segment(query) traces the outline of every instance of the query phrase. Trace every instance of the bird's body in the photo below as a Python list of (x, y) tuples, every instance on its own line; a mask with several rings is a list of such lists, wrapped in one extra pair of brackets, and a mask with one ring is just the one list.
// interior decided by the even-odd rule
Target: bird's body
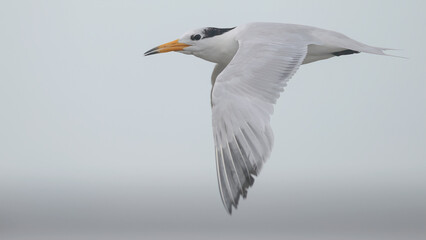
[(273, 143), (273, 135), (270, 126), (270, 117), (273, 112), (273, 106), (279, 97), (287, 82), (297, 70), (300, 65), (337, 56), (353, 54), (362, 52), (383, 55), (385, 48), (372, 47), (351, 39), (340, 33), (308, 26), (276, 23), (250, 23), (233, 28), (208, 28), (198, 29), (187, 33), (179, 39), (150, 50), (144, 55), (149, 55), (162, 52), (177, 51), (187, 54), (191, 54), (216, 64), (211, 77), (212, 87), (211, 96), (213, 132), (215, 144), (216, 163), (220, 193), (225, 207), (230, 214), (232, 210), (232, 206), (237, 207), (240, 196), (246, 197), (248, 187), (252, 185), (263, 164), (269, 157)]

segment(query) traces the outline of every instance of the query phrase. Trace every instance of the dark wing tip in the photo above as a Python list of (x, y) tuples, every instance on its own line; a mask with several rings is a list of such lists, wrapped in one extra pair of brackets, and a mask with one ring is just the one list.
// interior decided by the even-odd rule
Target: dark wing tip
[(232, 199), (231, 197), (230, 199), (228, 194), (228, 198), (224, 199), (223, 203), (226, 210), (229, 215), (232, 215), (232, 212), (233, 208), (238, 209), (238, 206), (241, 195), (243, 199), (246, 199), (248, 194), (248, 188), (249, 188), (253, 185), (255, 180), (253, 176), (251, 174), (246, 180), (243, 185), (242, 190), (241, 189), (237, 192), (233, 195), (235, 195)]
[(360, 53), (359, 51), (355, 51), (350, 49), (346, 49), (346, 50), (335, 52), (331, 53), (335, 56), (349, 55), (352, 54)]

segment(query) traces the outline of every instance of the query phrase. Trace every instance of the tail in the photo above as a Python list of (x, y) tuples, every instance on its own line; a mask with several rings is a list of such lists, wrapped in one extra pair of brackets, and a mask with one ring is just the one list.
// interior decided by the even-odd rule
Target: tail
[(330, 48), (336, 48), (340, 50), (332, 53), (333, 55), (338, 56), (345, 55), (362, 52), (367, 53), (379, 55), (389, 56), (402, 58), (406, 58), (406, 57), (388, 54), (384, 51), (395, 50), (399, 50), (397, 49), (387, 48), (375, 47), (359, 42), (348, 37), (343, 34), (337, 32), (321, 29), (317, 29), (315, 33), (313, 34), (317, 40), (322, 43), (320, 45), (329, 47)]
[(383, 48), (378, 48), (381, 50), (381, 54), (378, 55), (383, 55), (388, 56), (395, 57), (399, 58), (408, 59), (407, 57), (403, 56), (395, 55), (386, 53), (385, 51), (401, 51), (401, 49), (384, 48)]
[[(368, 50), (370, 51), (361, 51), (362, 52), (374, 54), (379, 55), (381, 55), (395, 57), (407, 59), (407, 57), (395, 55), (392, 55), (385, 52), (385, 51), (394, 50), (400, 50), (398, 49), (382, 48), (367, 46), (371, 49), (372, 47), (374, 50), (375, 51)], [(333, 54), (331, 55), (338, 56), (347, 55), (360, 53), (360, 51), (353, 50), (351, 49), (347, 49), (343, 50), (330, 53)]]

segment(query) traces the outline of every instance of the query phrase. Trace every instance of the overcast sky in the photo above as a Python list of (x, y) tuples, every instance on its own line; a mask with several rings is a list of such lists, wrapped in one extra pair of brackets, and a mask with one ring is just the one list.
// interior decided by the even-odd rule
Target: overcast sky
[[(0, 1), (0, 239), (32, 239), (36, 236), (84, 239), (88, 236), (98, 236), (102, 239), (142, 239), (146, 237), (215, 239), (264, 238), (327, 239), (331, 236), (343, 236), (347, 239), (391, 239), (424, 239), (426, 220), (426, 41), (425, 1), (266, 1), (36, 1)], [(401, 49), (392, 53), (409, 59), (360, 54), (339, 57), (302, 66), (289, 83), (277, 104), (272, 119), (275, 141), (273, 152), (254, 185), (231, 217), (222, 206), (217, 184), (210, 112), (210, 75), (214, 65), (192, 56), (172, 53), (143, 57), (146, 50), (177, 38), (190, 29), (208, 26), (231, 27), (255, 21), (305, 24), (337, 31), (369, 45)]]

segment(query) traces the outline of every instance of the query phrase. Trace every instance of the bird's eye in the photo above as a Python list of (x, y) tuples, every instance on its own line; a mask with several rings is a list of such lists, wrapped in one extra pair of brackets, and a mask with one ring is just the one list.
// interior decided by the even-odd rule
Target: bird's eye
[(200, 40), (201, 39), (201, 35), (199, 34), (195, 34), (197, 35), (192, 35), (191, 38), (191, 40)]

